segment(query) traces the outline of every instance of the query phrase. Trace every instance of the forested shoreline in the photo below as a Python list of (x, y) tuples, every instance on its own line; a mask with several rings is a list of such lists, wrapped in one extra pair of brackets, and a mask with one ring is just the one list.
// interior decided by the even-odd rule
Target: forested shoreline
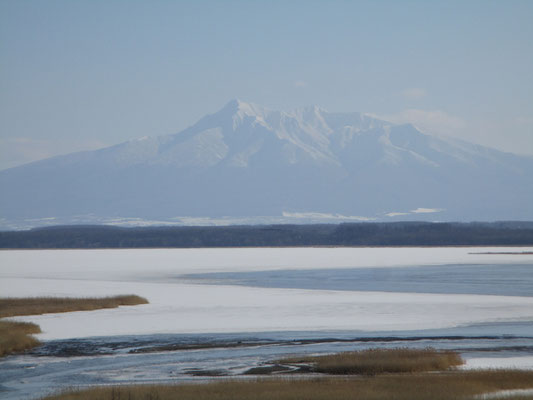
[(301, 225), (258, 225), (236, 226), (189, 226), (126, 228), (122, 227), (97, 225), (79, 226), (58, 226), (21, 231), (8, 231), (0, 232), (0, 248), (7, 249), (72, 248), (153, 248), (252, 247), (325, 246), (515, 246), (533, 245), (533, 222), (450, 223), (397, 222), (393, 223), (356, 223)]

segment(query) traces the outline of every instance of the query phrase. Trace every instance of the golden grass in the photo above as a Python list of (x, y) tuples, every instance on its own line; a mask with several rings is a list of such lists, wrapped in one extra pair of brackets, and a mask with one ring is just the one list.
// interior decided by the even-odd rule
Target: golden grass
[(41, 297), (19, 298), (0, 298), (0, 318), (15, 316), (34, 315), (39, 315), (49, 313), (59, 313), (77, 311), (86, 311), (109, 308), (115, 308), (119, 306), (145, 304), (149, 303), (146, 299), (135, 295), (124, 295), (118, 296), (99, 298), (79, 298), (57, 297)]
[(444, 371), (464, 363), (459, 354), (449, 351), (438, 351), (432, 348), (418, 349), (397, 348), (393, 349), (373, 349), (361, 351), (346, 352), (329, 355), (282, 359), (279, 364), (309, 364), (313, 372), (317, 372), (338, 375), (373, 375), (385, 373), (407, 373), (437, 371)]
[[(0, 318), (17, 316), (38, 315), (49, 313), (59, 313), (75, 311), (84, 311), (119, 307), (117, 306), (144, 304), (148, 303), (147, 299), (134, 295), (119, 296), (100, 298), (62, 298), (44, 297), (22, 298), (0, 298)], [(31, 323), (27, 323), (4, 320), (0, 320), (0, 357), (10, 354), (22, 352), (37, 346), (41, 343), (31, 335), (37, 333), (41, 332), (39, 326)]]
[(94, 388), (81, 391), (67, 392), (45, 398), (49, 400), (185, 400), (460, 400), (473, 399), (478, 395), (503, 390), (532, 388), (533, 384), (533, 371), (455, 371), (445, 373), (401, 374), (381, 375), (372, 377), (304, 379), (274, 379), (251, 381), (229, 381), (201, 384), (168, 385), (158, 386), (127, 386)]
[(0, 321), (0, 357), (8, 354), (20, 352), (30, 349), (39, 345), (39, 341), (30, 334), (40, 333), (41, 331), (38, 325), (31, 323), (8, 321)]

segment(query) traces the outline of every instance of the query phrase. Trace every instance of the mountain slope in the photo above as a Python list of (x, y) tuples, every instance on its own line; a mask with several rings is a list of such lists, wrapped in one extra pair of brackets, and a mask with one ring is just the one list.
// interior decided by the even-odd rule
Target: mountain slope
[(533, 184), (533, 160), (456, 140), (447, 140), (422, 133), (411, 125), (396, 125), (357, 113), (330, 113), (315, 106), (291, 112), (274, 111), (234, 99), (218, 112), (207, 116), (178, 134), (134, 140), (103, 149), (60, 156), (0, 172), (0, 211), (4, 221), (51, 218), (65, 222), (84, 222), (96, 217), (119, 218), (123, 217), (165, 220), (180, 216), (211, 217), (304, 216), (309, 212), (382, 219), (404, 216), (443, 220), (533, 219)]

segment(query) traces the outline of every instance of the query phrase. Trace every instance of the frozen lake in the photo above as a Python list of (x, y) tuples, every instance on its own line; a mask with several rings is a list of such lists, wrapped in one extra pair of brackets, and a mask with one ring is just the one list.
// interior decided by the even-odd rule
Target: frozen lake
[(132, 293), (146, 297), (151, 304), (115, 309), (15, 318), (38, 323), (44, 332), (38, 336), (46, 345), (28, 355), (5, 357), (0, 363), (0, 390), (3, 398), (16, 399), (37, 397), (54, 388), (76, 385), (204, 379), (192, 376), (192, 370), (211, 371), (231, 376), (284, 354), (303, 352), (329, 352), (377, 346), (429, 346), (457, 349), (468, 359), (467, 366), (510, 366), (533, 367), (533, 254), (509, 254), (531, 252), (530, 248), (280, 248), (240, 249), (60, 250), (0, 251), (0, 292), (2, 296), (101, 296)]
[(182, 275), (178, 279), (188, 279), (192, 282), (203, 284), (208, 283), (218, 285), (225, 284), (269, 288), (287, 288), (321, 290), (399, 292), (403, 293), (470, 294), (513, 296), (532, 296), (533, 278), (530, 264), (449, 264), (441, 265), (400, 267), (323, 269), (303, 270), (287, 270), (240, 272), (226, 272)]

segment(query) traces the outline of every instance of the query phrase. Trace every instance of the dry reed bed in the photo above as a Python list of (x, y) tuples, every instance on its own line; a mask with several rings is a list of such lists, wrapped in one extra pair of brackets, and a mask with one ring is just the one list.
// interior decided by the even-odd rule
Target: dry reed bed
[(284, 365), (298, 365), (305, 364), (310, 366), (312, 371), (322, 373), (337, 375), (372, 375), (386, 373), (407, 373), (437, 371), (443, 371), (463, 364), (464, 362), (458, 353), (447, 351), (438, 351), (432, 348), (419, 349), (398, 348), (394, 349), (373, 349), (361, 351), (346, 352), (328, 355), (281, 359), (278, 363)]
[(8, 321), (0, 321), (0, 357), (13, 353), (23, 352), (24, 351), (30, 349), (39, 345), (39, 341), (30, 335), (40, 333), (41, 331), (38, 325), (31, 323)]
[[(253, 381), (228, 381), (203, 384), (168, 385), (162, 386), (127, 386), (95, 388), (77, 392), (67, 392), (46, 398), (46, 400), (202, 400), (355, 400), (459, 400), (474, 399), (481, 394), (513, 389), (524, 389), (533, 387), (533, 371), (500, 370), (502, 371), (458, 371), (442, 373), (390, 374), (374, 376), (343, 378), (324, 378), (307, 380), (289, 379), (268, 379)], [(521, 400), (527, 400), (533, 397), (520, 397)]]
[[(119, 306), (145, 304), (149, 302), (144, 298), (133, 295), (124, 295), (102, 298), (63, 298), (45, 297), (23, 298), (0, 298), (0, 318), (17, 316), (38, 315), (49, 313), (59, 313), (77, 311), (85, 311), (109, 308), (115, 308)], [(0, 320), (0, 357), (10, 354), (22, 352), (38, 346), (41, 343), (31, 335), (42, 332), (38, 326), (31, 323), (18, 322), (6, 320)]]
[(34, 315), (39, 315), (49, 313), (59, 313), (77, 311), (87, 311), (100, 309), (113, 308), (120, 306), (131, 305), (146, 304), (149, 302), (144, 298), (133, 295), (116, 296), (100, 298), (79, 298), (57, 297), (42, 297), (20, 298), (0, 298), (0, 318), (15, 316)]

